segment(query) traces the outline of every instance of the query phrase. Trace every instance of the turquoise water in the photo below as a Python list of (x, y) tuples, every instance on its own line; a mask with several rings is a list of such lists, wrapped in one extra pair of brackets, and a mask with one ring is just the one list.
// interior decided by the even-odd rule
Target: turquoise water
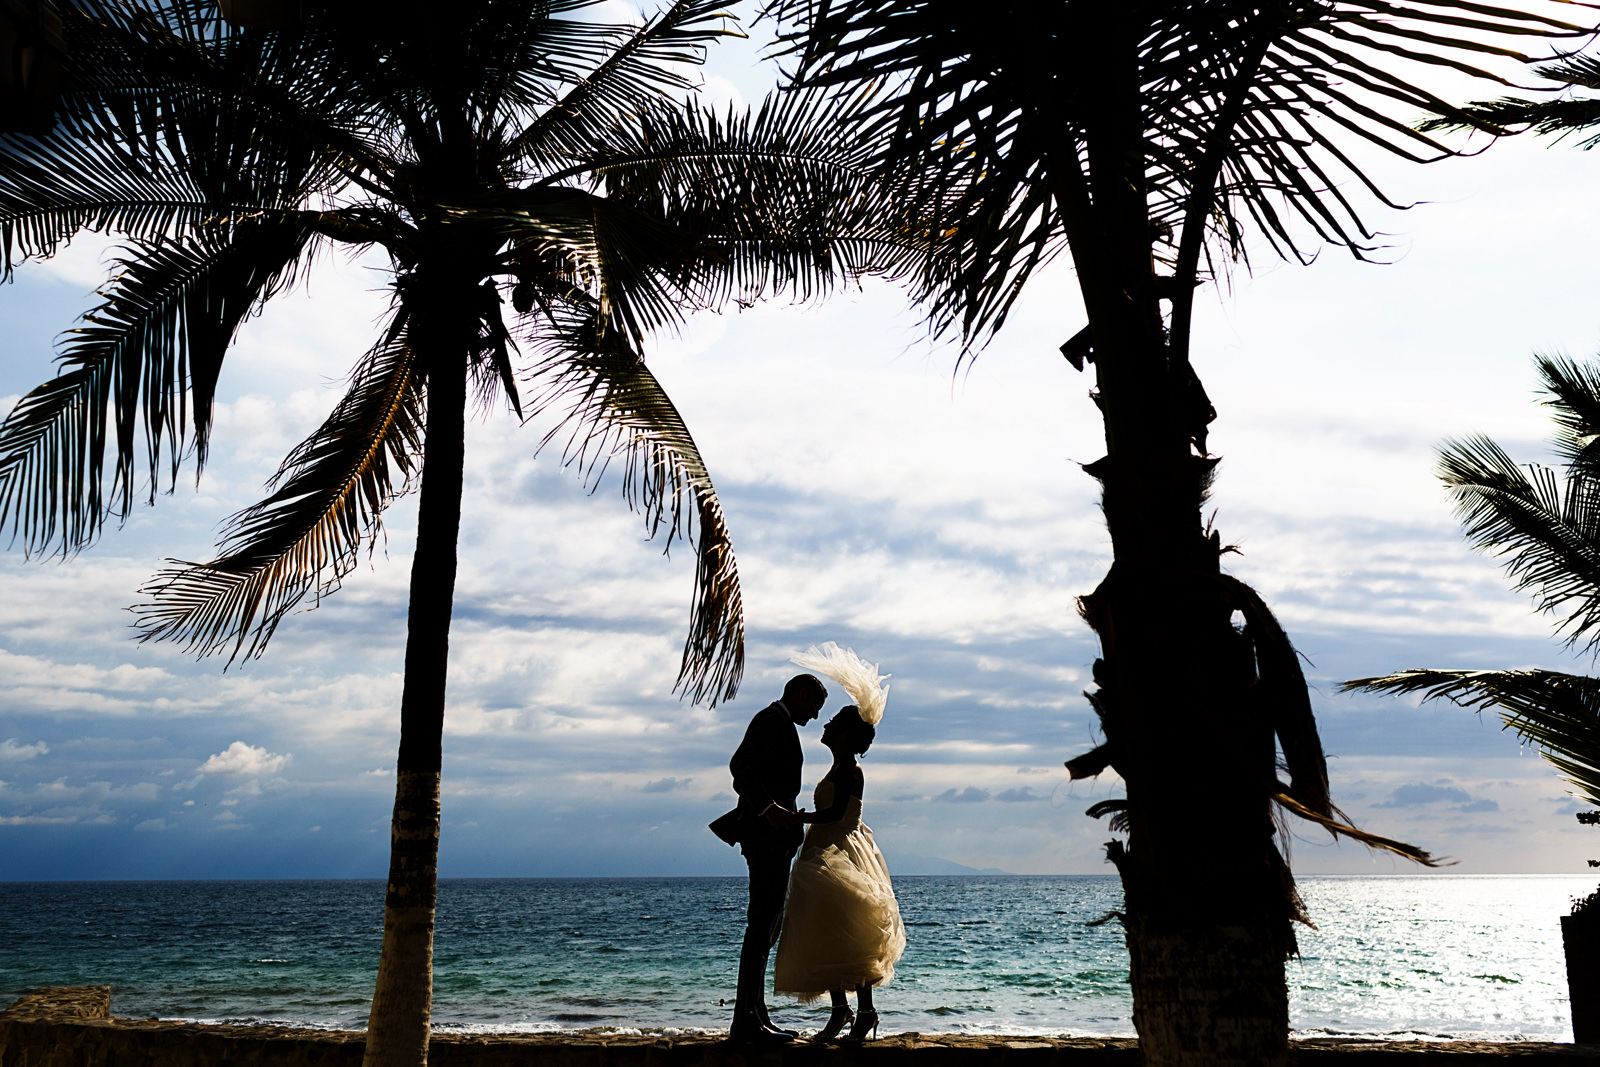
[[(118, 1015), (362, 1028), (381, 938), (382, 884), (376, 881), (257, 881), (253, 882), (0, 883), (0, 1003), (39, 985), (110, 984)], [(436, 954), (435, 1029), (462, 1031), (623, 1029), (685, 1031), (726, 1027), (744, 906), (743, 879), (449, 879), (440, 885)], [(1302, 957), (1288, 964), (1292, 1024), (1300, 1033), (1504, 1040), (1571, 1040), (1557, 917), (1594, 882), (1570, 876), (1304, 877), (1300, 885), (1320, 929), (1300, 932)], [(1086, 925), (1120, 904), (1120, 887), (1112, 877), (908, 877), (895, 880), (910, 943), (894, 982), (877, 996), (885, 1031), (1106, 1035), (1132, 1034), (1125, 951), (1117, 924)], [(801, 1008), (774, 1000), (775, 1017), (801, 1027), (819, 1026), (827, 1007)]]

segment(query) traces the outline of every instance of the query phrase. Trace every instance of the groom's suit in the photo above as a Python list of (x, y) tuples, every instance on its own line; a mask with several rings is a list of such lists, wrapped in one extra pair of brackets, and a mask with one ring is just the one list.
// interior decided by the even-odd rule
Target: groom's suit
[(773, 827), (763, 815), (774, 803), (793, 812), (800, 788), (803, 755), (797, 727), (783, 701), (777, 701), (755, 715), (730, 762), (734, 788), (739, 798), (736, 836), (749, 868), (749, 902), (746, 927), (741, 950), (735, 1010), (735, 1024), (755, 1018), (765, 1021), (764, 992), (767, 959), (779, 933), (791, 861), (804, 836), (800, 826)]
[(797, 728), (783, 702), (775, 701), (752, 718), (741, 743), (730, 761), (734, 789), (739, 798), (740, 830), (739, 843), (747, 856), (753, 851), (787, 851), (791, 856), (804, 838), (800, 826), (771, 827), (762, 815), (773, 803), (794, 811), (801, 783), (803, 753)]

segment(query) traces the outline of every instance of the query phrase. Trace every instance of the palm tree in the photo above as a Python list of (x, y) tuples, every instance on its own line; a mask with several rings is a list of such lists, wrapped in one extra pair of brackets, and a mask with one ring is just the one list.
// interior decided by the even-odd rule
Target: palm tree
[[(1531, 592), (1539, 609), (1556, 617), (1567, 644), (1593, 654), (1600, 650), (1600, 365), (1583, 366), (1565, 357), (1539, 357), (1536, 362), (1556, 427), (1553, 449), (1564, 469), (1515, 463), (1493, 440), (1480, 435), (1445, 445), (1439, 471), (1474, 547), (1502, 559), (1515, 589)], [(1443, 697), (1470, 709), (1497, 708), (1504, 726), (1537, 748), (1592, 808), (1575, 814), (1583, 825), (1600, 824), (1600, 679), (1546, 670), (1459, 670), (1415, 669), (1344, 682), (1343, 690), (1422, 695), (1423, 702)], [(1600, 1040), (1600, 893), (1598, 889), (1561, 918), (1574, 1037), (1585, 1044)]]
[(555, 411), (569, 461), (595, 477), (612, 460), (652, 531), (693, 538), (699, 565), (677, 690), (695, 700), (731, 697), (742, 672), (743, 634), (738, 577), (722, 510), (692, 436), (639, 354), (644, 336), (695, 309), (780, 292), (803, 298), (867, 270), (897, 270), (915, 250), (865, 174), (871, 128), (855, 123), (861, 108), (792, 93), (744, 115), (675, 102), (706, 43), (732, 31), (712, 0), (678, 0), (640, 26), (597, 22), (591, 0), (307, 1), (303, 16), (281, 30), (237, 29), (220, 20), (211, 0), (64, 0), (66, 55), (54, 132), (0, 135), (0, 267), (51, 253), (82, 229), (128, 239), (96, 306), (62, 343), (57, 376), (22, 398), (0, 426), (0, 522), (29, 552), (73, 554), (192, 462), (205, 466), (217, 378), (232, 339), (246, 319), (334, 243), (383, 249), (393, 269), (390, 317), (327, 420), (285, 458), (266, 499), (229, 519), (214, 560), (174, 564), (151, 581), (138, 614), (143, 638), (177, 641), (192, 653), (258, 656), (293, 606), (333, 591), (377, 532), (383, 510), (403, 491), (419, 489), (383, 946), (366, 1045), (366, 1064), (423, 1064), (427, 1057), (443, 722), (468, 400), (507, 403), (520, 416)]
[[(1541, 464), (1518, 465), (1492, 440), (1481, 435), (1450, 443), (1441, 452), (1440, 475), (1465, 526), (1466, 537), (1478, 550), (1501, 558), (1515, 590), (1531, 592), (1538, 609), (1554, 616), (1568, 646), (1592, 654), (1600, 649), (1600, 364), (1584, 366), (1566, 357), (1540, 357), (1535, 361), (1556, 427), (1552, 450), (1564, 463), (1560, 470)], [(1344, 691), (1421, 693), (1423, 701), (1446, 697), (1469, 709), (1497, 708), (1504, 726), (1539, 748), (1584, 801), (1600, 809), (1600, 679), (1546, 670), (1457, 670), (1413, 669), (1344, 683)]]
[(1079, 605), (1102, 644), (1091, 695), (1106, 743), (1067, 764), (1075, 778), (1113, 768), (1126, 783), (1126, 802), (1096, 804), (1128, 838), (1107, 848), (1123, 879), (1135, 1022), (1147, 1063), (1284, 1063), (1288, 1055), (1284, 957), (1295, 949), (1291, 921), (1305, 917), (1273, 831), (1282, 811), (1426, 862), (1425, 852), (1356, 832), (1334, 807), (1306, 686), (1289, 640), (1259, 596), (1220, 568), (1224, 543), (1201, 517), (1218, 459), (1206, 446), (1215, 411), (1189, 359), (1195, 289), (1242, 261), (1250, 239), (1286, 258), (1304, 259), (1326, 242), (1368, 257), (1377, 239), (1361, 218), (1361, 196), (1392, 206), (1356, 161), (1367, 150), (1423, 161), (1450, 155), (1450, 148), (1410, 125), (1418, 115), (1472, 120), (1426, 87), (1430, 69), (1506, 84), (1483, 65), (1524, 59), (1518, 44), (1583, 32), (1545, 12), (1461, 0), (1021, 0), (981, 5), (942, 0), (769, 0), (797, 85), (852, 91), (862, 83), (881, 87), (877, 113), (895, 127), (880, 164), (900, 182), (903, 200), (937, 217), (936, 232), (953, 246), (917, 284), (935, 334), (960, 335), (966, 356), (1000, 325), (1037, 268), (1068, 253), (1089, 320), (1061, 348), (1076, 368), (1092, 362), (1108, 454), (1084, 468), (1100, 481), (1115, 560), (1104, 582)]

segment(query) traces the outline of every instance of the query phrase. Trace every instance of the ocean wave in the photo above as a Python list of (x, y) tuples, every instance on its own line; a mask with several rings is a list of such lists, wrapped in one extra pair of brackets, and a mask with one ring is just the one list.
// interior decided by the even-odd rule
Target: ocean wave
[[(290, 1029), (328, 1031), (349, 1031), (353, 1029), (348, 1023), (325, 1020), (315, 1020), (302, 1018), (253, 1016), (223, 1016), (219, 1017), (187, 1016), (159, 1017), (161, 1021), (206, 1025), (229, 1026), (270, 1027)], [(358, 1031), (365, 1032), (364, 1025)]]
[[(558, 1021), (536, 1020), (501, 1022), (436, 1022), (431, 1029), (435, 1034), (499, 1036), (521, 1034), (588, 1036), (727, 1036), (727, 1027), (595, 1025), (599, 1017), (574, 1014)], [(930, 1035), (949, 1033), (973, 1037), (989, 1036), (1069, 1038), (1131, 1038), (1137, 1035), (1126, 1025), (1081, 1026), (1068, 1029), (1047, 1025), (1031, 1025), (960, 1019), (974, 1010), (942, 1005), (922, 1013), (939, 1019), (933, 1028), (886, 1024), (881, 1031), (884, 1035), (911, 1032)], [(1334, 1039), (1361, 1042), (1460, 1042), (1511, 1043), (1554, 1040), (1550, 1034), (1531, 1034), (1516, 1030), (1477, 1030), (1438, 1031), (1410, 1029), (1376, 1031), (1329, 1027), (1309, 1027), (1291, 1031), (1291, 1041)], [(258, 1016), (184, 1017), (169, 1017), (162, 1021), (231, 1026), (266, 1026), (298, 1030), (364, 1032), (365, 1027), (319, 1019)], [(815, 1033), (818, 1028), (800, 1027), (803, 1037)]]
[[(1512, 1043), (1556, 1040), (1547, 1034), (1531, 1035), (1520, 1031), (1466, 1030), (1443, 1032), (1416, 1030), (1367, 1031), (1324, 1027), (1311, 1027), (1290, 1032), (1291, 1040), (1304, 1040), (1322, 1038), (1335, 1038), (1344, 1040), (1380, 1042), (1463, 1042)], [(1564, 1039), (1570, 1041), (1570, 1034)]]

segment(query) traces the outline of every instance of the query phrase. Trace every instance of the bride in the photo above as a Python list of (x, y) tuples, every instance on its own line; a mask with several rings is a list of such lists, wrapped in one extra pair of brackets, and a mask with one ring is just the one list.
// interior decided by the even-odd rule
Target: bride
[[(862, 817), (863, 773), (855, 758), (870, 747), (886, 703), (888, 687), (874, 666), (861, 661), (853, 651), (829, 642), (792, 658), (793, 663), (835, 679), (856, 700), (825, 723), (821, 740), (833, 753), (833, 765), (815, 789), (815, 812), (799, 812), (795, 818), (810, 825), (792, 871), (774, 971), (774, 991), (809, 1002), (828, 992), (833, 1011), (816, 1040), (830, 1040), (853, 1022), (845, 1041), (860, 1042), (878, 1027), (878, 1015), (873, 1006), (872, 989), (889, 982), (907, 941), (885, 861)], [(856, 991), (859, 1011), (851, 1013), (846, 991)]]

